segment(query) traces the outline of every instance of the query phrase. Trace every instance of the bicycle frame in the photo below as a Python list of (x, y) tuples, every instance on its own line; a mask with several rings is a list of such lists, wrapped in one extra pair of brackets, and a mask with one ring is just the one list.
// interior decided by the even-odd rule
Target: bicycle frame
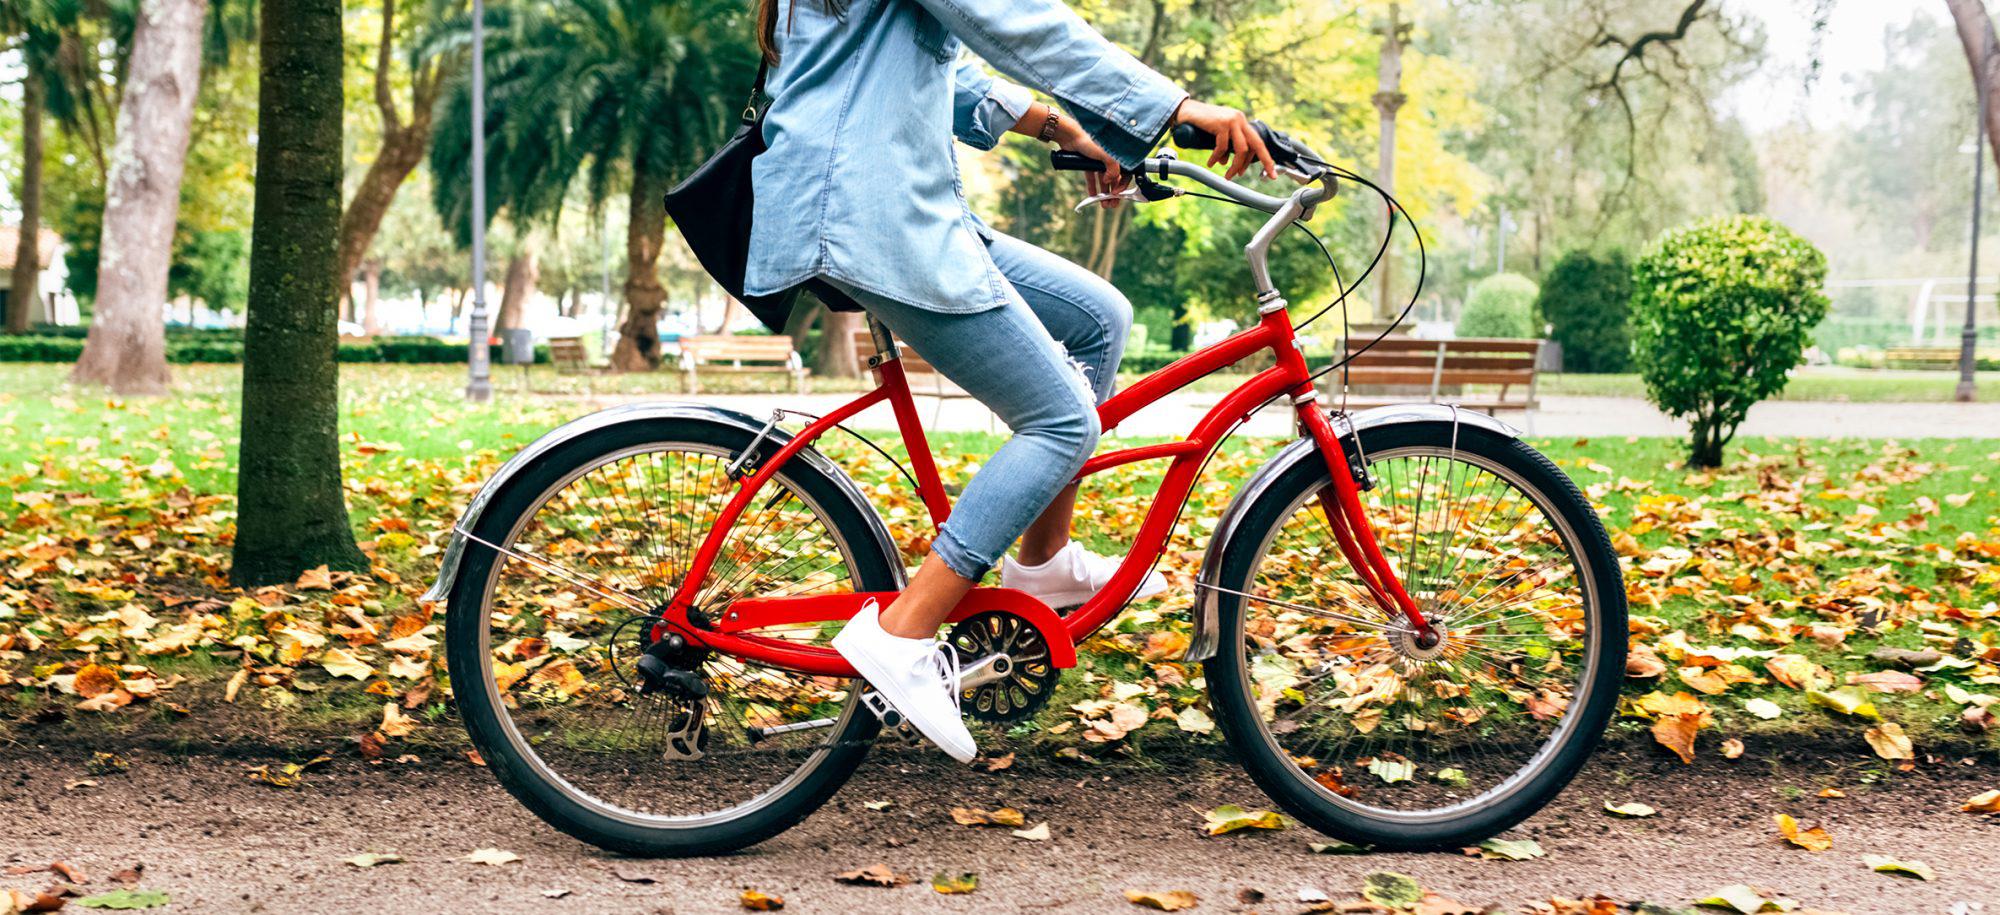
[[(1240, 422), (1277, 397), (1290, 398), (1301, 432), (1317, 442), (1335, 485), (1320, 497), (1338, 546), (1378, 605), (1391, 615), (1402, 614), (1420, 638), (1433, 637), (1429, 625), (1383, 554), (1359, 500), (1360, 488), (1329, 415), (1318, 407), (1313, 383), (1283, 299), (1267, 292), (1257, 325), (1184, 357), (1111, 397), (1098, 408), (1102, 428), (1108, 431), (1137, 412), (1197, 380), (1265, 350), (1274, 354), (1274, 366), (1250, 377), (1204, 415), (1184, 440), (1119, 450), (1091, 457), (1078, 473), (1077, 480), (1130, 462), (1170, 459), (1158, 492), (1121, 564), (1100, 593), (1064, 618), (1020, 591), (976, 587), (948, 619), (952, 622), (992, 608), (1018, 613), (1043, 632), (1056, 667), (1074, 666), (1074, 646), (1109, 622), (1122, 609), (1160, 555), (1205, 463)], [(825, 676), (854, 677), (854, 671), (832, 648), (754, 634), (762, 626), (848, 619), (871, 597), (887, 603), (894, 593), (755, 598), (736, 601), (712, 621), (693, 607), (731, 529), (766, 484), (791, 457), (838, 424), (879, 403), (889, 403), (907, 452), (920, 497), (935, 527), (945, 523), (951, 509), (896, 348), (886, 330), (870, 318), (879, 356), (870, 361), (878, 387), (812, 422), (767, 458), (745, 452), (757, 468), (738, 480), (738, 488), (701, 545), (654, 632), (656, 638), (671, 629), (722, 653), (784, 669)]]

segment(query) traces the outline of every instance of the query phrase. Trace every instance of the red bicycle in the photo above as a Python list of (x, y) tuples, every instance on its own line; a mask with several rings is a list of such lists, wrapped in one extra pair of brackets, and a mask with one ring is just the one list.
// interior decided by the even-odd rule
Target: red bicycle
[[(1079, 477), (1140, 461), (1167, 461), (1157, 494), (1112, 582), (1084, 605), (1059, 611), (1016, 591), (979, 587), (952, 614), (947, 638), (961, 654), (965, 713), (993, 725), (1026, 721), (1048, 702), (1081, 641), (1116, 617), (1163, 549), (1206, 460), (1257, 409), (1284, 398), (1296, 413), (1298, 438), (1244, 482), (1215, 528), (1199, 574), (1187, 660), (1201, 662), (1210, 708), (1240, 763), (1283, 809), (1322, 832), (1381, 848), (1455, 847), (1501, 832), (1548, 803), (1586, 761), (1615, 707), (1626, 645), (1625, 597), (1618, 562), (1597, 516), (1570, 478), (1496, 419), (1447, 406), (1419, 405), (1347, 413), (1322, 407), (1289, 310), (1265, 269), (1268, 246), (1334, 194), (1336, 178), (1371, 186), (1273, 131), (1270, 145), (1301, 188), (1285, 197), (1264, 195), (1164, 153), (1147, 161), (1128, 198), (1148, 201), (1188, 193), (1168, 179), (1192, 180), (1221, 198), (1273, 214), (1245, 248), (1257, 290), (1257, 324), (1133, 384), (1099, 407), (1106, 430), (1177, 389), (1263, 352), (1273, 359), (1210, 409), (1184, 439), (1096, 455)], [(865, 492), (813, 444), (867, 407), (889, 403), (907, 450), (909, 476), (933, 525), (951, 510), (893, 340), (873, 320), (875, 389), (823, 417), (780, 410), (765, 421), (707, 405), (672, 403), (621, 406), (573, 421), (524, 448), (484, 486), (458, 523), (431, 598), (448, 600), (447, 653), (456, 702), (475, 745), (503, 785), (542, 819), (580, 839), (621, 853), (707, 855), (758, 843), (807, 817), (850, 777), (884, 724), (864, 700), (865, 687), (826, 642), (871, 597), (886, 605), (906, 579), (898, 548)], [(1057, 168), (1087, 166), (1058, 152)]]

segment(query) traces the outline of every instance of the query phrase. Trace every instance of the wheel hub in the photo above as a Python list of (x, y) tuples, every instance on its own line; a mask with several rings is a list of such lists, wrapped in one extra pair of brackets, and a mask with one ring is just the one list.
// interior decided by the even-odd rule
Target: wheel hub
[(1423, 631), (1403, 629), (1390, 630), (1387, 641), (1400, 656), (1413, 661), (1426, 662), (1443, 656), (1449, 643), (1448, 633), (1434, 623)]

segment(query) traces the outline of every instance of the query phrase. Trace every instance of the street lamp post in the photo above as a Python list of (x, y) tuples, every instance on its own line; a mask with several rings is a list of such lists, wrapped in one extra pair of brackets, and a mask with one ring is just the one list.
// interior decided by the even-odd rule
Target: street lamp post
[(486, 269), (485, 231), (486, 220), (484, 110), (484, 55), (483, 0), (473, 0), (471, 83), (471, 211), (473, 304), (469, 322), (469, 380), (466, 392), (467, 400), (482, 403), (491, 400), (489, 327), (484, 285)]
[(1977, 99), (1974, 153), (1975, 165), (1968, 284), (1959, 360), (1960, 375), (1954, 398), (1960, 402), (1973, 402), (1976, 398), (1976, 345), (1977, 341), (1976, 318), (1979, 252), (1981, 231), (1985, 129), (1987, 97), (1986, 64), (1993, 50), (1989, 41), (1983, 49), (1982, 60), (1975, 79)]

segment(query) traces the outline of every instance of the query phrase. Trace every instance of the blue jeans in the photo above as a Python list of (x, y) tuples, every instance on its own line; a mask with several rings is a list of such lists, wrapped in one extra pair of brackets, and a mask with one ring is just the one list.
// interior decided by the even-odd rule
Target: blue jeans
[(1025, 242), (994, 231), (987, 251), (1013, 290), (998, 307), (971, 313), (932, 312), (832, 280), (942, 374), (991, 409), (1014, 433), (963, 489), (932, 550), (955, 573), (975, 581), (984, 575), (1073, 478), (1095, 447), (1100, 431), (1095, 406), (1111, 395), (1133, 316), (1129, 302), (1109, 283), (1088, 270)]

